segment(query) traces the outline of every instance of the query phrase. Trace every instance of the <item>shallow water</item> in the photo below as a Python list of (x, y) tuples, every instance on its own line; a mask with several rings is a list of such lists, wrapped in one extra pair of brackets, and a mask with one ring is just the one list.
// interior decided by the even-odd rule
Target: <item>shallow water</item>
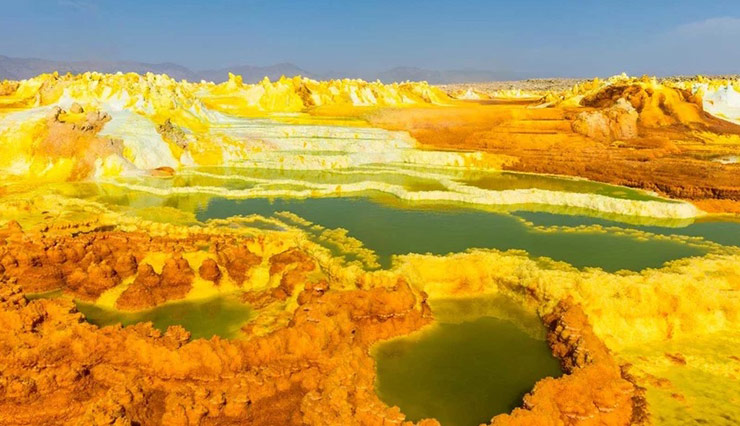
[(566, 262), (577, 267), (599, 267), (609, 271), (624, 269), (637, 271), (650, 267), (660, 267), (665, 261), (704, 254), (704, 249), (678, 242), (659, 239), (640, 239), (630, 236), (604, 232), (543, 232), (533, 228), (511, 215), (457, 207), (441, 209), (399, 208), (364, 198), (324, 198), (300, 200), (268, 199), (233, 200), (222, 198), (212, 198), (207, 207), (196, 212), (199, 220), (254, 214), (270, 216), (279, 211), (288, 211), (327, 228), (343, 228), (348, 230), (350, 236), (358, 239), (377, 253), (381, 265), (388, 268), (393, 254), (422, 253), (444, 254), (464, 251), (470, 248), (523, 249), (533, 256), (543, 256)]
[[(364, 169), (352, 168), (337, 170), (298, 170), (209, 168), (201, 168), (189, 172), (190, 176), (183, 177), (181, 181), (174, 182), (173, 186), (188, 186), (181, 183), (186, 182), (194, 182), (198, 185), (208, 185), (212, 182), (220, 180), (220, 185), (233, 189), (245, 189), (262, 182), (283, 182), (327, 184), (334, 185), (345, 185), (371, 181), (382, 182), (403, 187), (410, 190), (428, 191), (437, 190), (446, 190), (445, 186), (433, 179), (416, 176), (412, 174), (397, 173), (404, 170), (398, 170), (395, 174), (393, 170), (368, 168)], [(204, 178), (209, 180), (203, 182)]]
[(101, 307), (91, 303), (76, 301), (77, 309), (86, 316), (87, 321), (102, 327), (119, 323), (124, 326), (150, 321), (156, 329), (165, 332), (170, 325), (180, 325), (190, 332), (192, 339), (203, 338), (207, 339), (217, 335), (223, 338), (237, 338), (241, 333), (240, 328), (253, 317), (254, 311), (250, 306), (241, 302), (234, 296), (218, 296), (218, 297), (202, 300), (175, 302), (168, 303), (149, 310), (134, 312), (123, 311)]
[(511, 322), (491, 317), (482, 317), (477, 319), (460, 323), (437, 323), (417, 333), (378, 344), (372, 351), (377, 364), (377, 378), (376, 389), (380, 398), (389, 405), (396, 405), (413, 421), (431, 417), (437, 418), (443, 426), (473, 426), (489, 422), (493, 416), (510, 411), (521, 405), (523, 395), (530, 392), (535, 382), (544, 377), (557, 377), (562, 374), (558, 362), (552, 355), (544, 340), (533, 338)]
[(731, 220), (709, 219), (700, 220), (685, 226), (675, 227), (644, 226), (627, 224), (598, 218), (583, 216), (570, 216), (541, 212), (526, 212), (522, 211), (513, 214), (537, 225), (542, 226), (561, 226), (570, 227), (596, 225), (634, 229), (660, 235), (680, 235), (696, 237), (723, 245), (740, 247), (740, 220)]
[[(184, 212), (181, 223), (256, 214), (269, 217), (280, 211), (288, 211), (328, 229), (342, 228), (376, 254), (380, 267), (390, 267), (393, 255), (415, 253), (448, 254), (473, 248), (522, 249), (534, 257), (547, 257), (579, 267), (598, 267), (611, 272), (623, 269), (636, 271), (660, 267), (667, 261), (706, 254), (711, 245), (663, 238), (672, 235), (693, 235), (703, 237), (708, 241), (728, 245), (740, 237), (731, 223), (720, 222), (716, 225), (693, 224), (683, 228), (665, 226), (686, 224), (670, 220), (656, 221), (637, 220), (631, 226), (629, 218), (597, 218), (587, 211), (561, 206), (556, 209), (559, 214), (543, 213), (547, 206), (473, 206), (441, 201), (404, 201), (379, 191), (368, 191), (350, 196), (334, 196), (318, 197), (311, 192), (311, 183), (327, 186), (372, 181), (380, 181), (410, 189), (439, 190), (440, 182), (456, 182), (491, 190), (502, 190), (535, 188), (566, 193), (591, 193), (614, 198), (671, 202), (642, 191), (584, 180), (522, 173), (490, 172), (394, 165), (370, 166), (333, 170), (287, 170), (219, 167), (188, 169), (171, 179), (135, 178), (86, 189), (87, 197), (111, 205), (120, 206), (132, 214), (141, 214), (150, 220), (159, 216), (144, 211), (148, 208), (169, 207)], [(308, 198), (244, 198), (281, 190), (294, 190)], [(614, 228), (608, 230), (568, 228), (595, 224)], [(544, 229), (522, 222), (521, 218), (538, 225), (564, 227), (560, 229)], [(256, 186), (260, 188), (253, 193), (239, 192)], [(354, 253), (344, 253), (350, 260), (356, 258)], [(187, 193), (176, 192), (185, 188), (194, 190)], [(338, 254), (338, 247), (328, 247)]]
[[(328, 229), (342, 228), (376, 254), (381, 267), (391, 267), (392, 256), (413, 253), (445, 254), (464, 251), (471, 248), (522, 249), (534, 257), (544, 256), (579, 267), (598, 267), (611, 272), (623, 269), (635, 271), (660, 267), (667, 261), (704, 254), (717, 247), (696, 240), (689, 242), (663, 236), (696, 236), (718, 244), (740, 246), (740, 223), (725, 221), (691, 223), (691, 220), (628, 220), (632, 217), (592, 216), (596, 213), (572, 208), (554, 207), (555, 214), (547, 206), (521, 205), (502, 210), (494, 206), (474, 206), (442, 201), (402, 201), (393, 196), (376, 191), (368, 191), (352, 196), (336, 196), (312, 198), (231, 198), (231, 189), (241, 190), (256, 183), (265, 188), (285, 189), (288, 182), (318, 182), (325, 184), (361, 182), (370, 179), (381, 180), (408, 188), (437, 182), (418, 176), (435, 176), (439, 179), (472, 182), (499, 190), (533, 187), (557, 191), (592, 192), (617, 198), (648, 199), (654, 198), (645, 192), (582, 180), (507, 172), (477, 172), (417, 167), (406, 168), (393, 175), (394, 166), (368, 166), (361, 168), (317, 171), (229, 168), (208, 168), (188, 169), (173, 179), (133, 178), (114, 184), (78, 184), (78, 196), (101, 202), (128, 214), (137, 215), (150, 220), (190, 224), (214, 218), (256, 214), (269, 217), (280, 211), (288, 211)], [(183, 187), (198, 187), (191, 193), (168, 192)], [(599, 225), (610, 229), (582, 229), (583, 225)], [(321, 240), (314, 238), (340, 255), (338, 248)], [(161, 194), (147, 192), (147, 188), (162, 190)], [(344, 252), (349, 260), (356, 259), (355, 254)], [(274, 225), (267, 225), (267, 229), (280, 229)]]
[(671, 202), (673, 201), (653, 195), (647, 192), (626, 187), (605, 184), (588, 180), (524, 173), (502, 172), (469, 172), (460, 182), (480, 188), (492, 190), (527, 189), (533, 188), (565, 192), (597, 194), (615, 198), (644, 201), (654, 201)]
[[(424, 187), (428, 190), (446, 190), (445, 186), (439, 183), (438, 178), (449, 178), (461, 184), (478, 188), (497, 191), (520, 189), (539, 189), (553, 191), (596, 194), (623, 199), (649, 201), (674, 202), (665, 198), (659, 197), (645, 191), (581, 179), (526, 173), (417, 167), (406, 165), (386, 165), (334, 170), (288, 170), (231, 168), (216, 167), (208, 168), (200, 168), (191, 172), (190, 179), (196, 181), (198, 185), (212, 185), (219, 177), (228, 188), (238, 188), (240, 184), (249, 187), (251, 183), (261, 180), (275, 181), (284, 180), (343, 185), (368, 181), (378, 181), (403, 186), (407, 188)], [(189, 179), (185, 177), (174, 182), (173, 186), (183, 186)], [(422, 177), (426, 172), (430, 177)]]

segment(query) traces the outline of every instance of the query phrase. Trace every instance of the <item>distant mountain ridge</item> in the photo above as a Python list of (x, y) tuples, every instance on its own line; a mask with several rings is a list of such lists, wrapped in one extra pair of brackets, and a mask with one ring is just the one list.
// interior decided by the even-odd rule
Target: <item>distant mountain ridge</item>
[(0, 80), (5, 79), (17, 80), (30, 78), (43, 73), (57, 71), (63, 74), (68, 73), (83, 73), (87, 71), (96, 71), (105, 73), (126, 72), (147, 73), (145, 72), (165, 73), (178, 80), (182, 79), (195, 80), (198, 75), (186, 67), (171, 63), (152, 64), (126, 61), (59, 61), (31, 58), (15, 58), (0, 56)]
[[(148, 63), (128, 61), (59, 61), (31, 58), (15, 58), (0, 55), (0, 80), (18, 80), (30, 78), (40, 74), (56, 71), (62, 74), (69, 73), (77, 74), (92, 71), (107, 73), (125, 72), (166, 74), (177, 80), (199, 81), (204, 80), (218, 83), (228, 80), (228, 72), (240, 75), (245, 83), (256, 83), (267, 77), (273, 81), (283, 76), (291, 77), (298, 75), (315, 79), (324, 79), (337, 78), (341, 73), (322, 74), (309, 71), (290, 63), (283, 63), (267, 66), (257, 66), (243, 65), (211, 70), (194, 71), (184, 66), (172, 63)], [(349, 73), (345, 77), (355, 76), (370, 81), (379, 80), (385, 83), (408, 81), (427, 81), (432, 84), (486, 82), (486, 81), (513, 80), (530, 77), (524, 74), (502, 71), (472, 70), (451, 70), (443, 71), (409, 67), (397, 67), (381, 72), (356, 75)]]

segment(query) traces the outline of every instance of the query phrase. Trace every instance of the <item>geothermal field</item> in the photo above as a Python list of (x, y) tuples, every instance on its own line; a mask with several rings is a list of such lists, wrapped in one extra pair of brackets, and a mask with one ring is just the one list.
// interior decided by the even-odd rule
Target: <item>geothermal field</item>
[(321, 81), (298, 77), (248, 84), (234, 74), (224, 83), (178, 81), (163, 74), (53, 74), (0, 83), (0, 425), (483, 425), (736, 425), (740, 421), (740, 81), (735, 78), (667, 78), (617, 76), (604, 80), (540, 80), (436, 86), (421, 81), (389, 84), (350, 79)]

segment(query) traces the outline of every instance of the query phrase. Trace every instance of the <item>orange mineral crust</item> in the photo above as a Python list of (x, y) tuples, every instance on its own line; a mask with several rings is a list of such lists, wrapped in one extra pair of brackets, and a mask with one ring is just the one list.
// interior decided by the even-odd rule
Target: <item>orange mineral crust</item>
[(560, 302), (552, 312), (545, 316), (544, 321), (548, 327), (548, 341), (555, 355), (559, 358), (564, 369), (570, 375), (557, 379), (544, 379), (537, 383), (532, 393), (525, 396), (523, 408), (516, 409), (509, 415), (501, 415), (494, 418), (491, 424), (495, 426), (508, 425), (548, 425), (557, 419), (564, 424), (599, 424), (603, 425), (648, 424), (648, 415), (642, 389), (631, 382), (632, 378), (614, 361), (605, 345), (595, 336), (586, 316), (578, 305), (567, 299)]
[[(409, 424), (400, 411), (381, 402), (374, 391), (375, 367), (368, 348), (378, 341), (415, 331), (434, 320), (424, 292), (412, 289), (403, 278), (361, 276), (353, 288), (332, 288), (328, 280), (315, 278), (316, 264), (309, 252), (294, 247), (264, 258), (245, 250), (240, 258), (253, 259), (237, 268), (228, 258), (256, 241), (231, 235), (191, 234), (184, 237), (151, 236), (140, 232), (106, 231), (47, 235), (43, 232), (25, 232), (13, 222), (3, 232), (3, 268), (0, 277), (0, 360), (3, 366), (0, 389), (0, 423), (11, 425), (50, 424), (328, 424)], [(494, 424), (547, 424), (556, 419), (571, 425), (585, 420), (618, 425), (640, 416), (640, 390), (625, 378), (603, 343), (593, 333), (583, 312), (571, 302), (563, 302), (543, 320), (549, 329), (549, 343), (568, 374), (558, 379), (543, 379), (525, 399), (524, 408), (494, 419)], [(28, 300), (26, 287), (36, 292), (57, 288), (88, 300), (121, 282), (135, 277), (115, 304), (126, 309), (139, 309), (182, 297), (198, 274), (213, 280), (233, 273), (237, 280), (262, 263), (270, 273), (270, 288), (254, 291), (244, 288), (244, 300), (253, 301), (264, 317), (271, 307), (289, 299), (296, 303), (287, 320), (274, 322), (270, 332), (256, 335), (253, 325), (244, 326), (244, 339), (189, 340), (189, 332), (177, 325), (162, 333), (147, 322), (128, 327), (112, 326), (101, 328), (85, 322), (69, 298)], [(185, 259), (207, 245), (216, 253), (196, 268)], [(160, 273), (143, 260), (157, 250), (166, 256)], [(437, 420), (427, 419), (418, 424), (435, 425)]]
[[(215, 283), (221, 281), (222, 270), (237, 287), (241, 287), (252, 271), (264, 261), (262, 257), (250, 251), (248, 245), (259, 245), (265, 243), (255, 238), (238, 238), (209, 234), (189, 234), (185, 237), (153, 237), (141, 232), (98, 231), (78, 234), (50, 236), (44, 233), (26, 234), (16, 222), (12, 222), (0, 232), (6, 243), (0, 247), (0, 270), (3, 280), (26, 281), (24, 291), (42, 293), (60, 289), (78, 299), (94, 301), (104, 292), (122, 284), (127, 280), (131, 281), (115, 302), (117, 308), (128, 310), (139, 310), (160, 305), (168, 301), (182, 299), (191, 291), (196, 272), (204, 279)], [(307, 273), (315, 269), (313, 259), (294, 247), (275, 254), (266, 259), (269, 275), (280, 283), (272, 292), (283, 300), (294, 291), (297, 284), (304, 284)], [(184, 256), (200, 253), (203, 245), (213, 247), (199, 265), (191, 265)], [(164, 258), (161, 268), (158, 272), (148, 261), (149, 257)]]
[(503, 168), (511, 170), (577, 176), (603, 182), (647, 189), (670, 197), (688, 200), (709, 211), (737, 213), (740, 209), (740, 164), (714, 161), (722, 157), (736, 155), (740, 146), (740, 126), (714, 117), (703, 111), (700, 97), (684, 90), (667, 86), (649, 84), (638, 80), (596, 88), (587, 94), (546, 103), (547, 98), (524, 100), (513, 98), (484, 101), (462, 101), (452, 106), (429, 108), (386, 109), (367, 115), (371, 124), (394, 130), (406, 130), (423, 145), (431, 149), (470, 150), (481, 151), (511, 157)]

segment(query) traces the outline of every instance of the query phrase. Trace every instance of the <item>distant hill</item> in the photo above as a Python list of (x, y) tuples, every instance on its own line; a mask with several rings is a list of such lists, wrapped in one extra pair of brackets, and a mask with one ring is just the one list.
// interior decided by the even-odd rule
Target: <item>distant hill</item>
[(30, 58), (12, 58), (0, 55), (0, 79), (11, 79), (15, 80), (31, 78), (42, 73), (57, 71), (63, 74), (70, 72), (75, 74), (90, 71), (96, 71), (105, 73), (126, 72), (134, 72), (142, 74), (147, 72), (164, 73), (176, 79), (196, 80), (197, 74), (183, 66), (171, 63), (152, 64), (126, 61), (58, 61)]
[(228, 80), (228, 72), (241, 75), (245, 83), (259, 82), (266, 76), (272, 80), (277, 80), (283, 75), (291, 77), (296, 75), (300, 75), (312, 78), (320, 78), (320, 76), (290, 63), (284, 63), (261, 67), (245, 65), (213, 70), (195, 71), (183, 66), (171, 63), (162, 63), (158, 64), (123, 61), (59, 61), (30, 58), (13, 58), (0, 55), (0, 80), (6, 79), (17, 80), (30, 78), (43, 73), (57, 71), (63, 74), (70, 72), (75, 74), (90, 71), (94, 71), (106, 73), (127, 72), (133, 72), (143, 74), (147, 72), (164, 73), (177, 80), (186, 79), (190, 81), (196, 81), (205, 80), (219, 83)]
[(255, 83), (260, 81), (266, 76), (273, 81), (284, 75), (288, 77), (299, 75), (315, 79), (323, 79), (347, 77), (359, 77), (369, 81), (380, 80), (386, 83), (406, 81), (427, 81), (432, 84), (445, 84), (482, 82), (523, 79), (531, 76), (525, 74), (501, 71), (471, 70), (451, 70), (443, 71), (409, 67), (399, 67), (376, 73), (365, 73), (358, 76), (336, 72), (322, 74), (303, 69), (291, 63), (283, 63), (267, 66), (256, 66), (244, 65), (212, 70), (196, 71), (174, 63), (161, 63), (157, 64), (126, 61), (59, 61), (31, 58), (14, 58), (0, 55), (0, 81), (5, 79), (16, 80), (31, 78), (42, 73), (57, 71), (63, 74), (68, 72), (76, 74), (91, 71), (107, 73), (132, 72), (143, 74), (147, 72), (166, 74), (177, 80), (185, 79), (191, 81), (207, 80), (219, 83), (227, 80), (229, 72), (242, 76), (244, 83)]

